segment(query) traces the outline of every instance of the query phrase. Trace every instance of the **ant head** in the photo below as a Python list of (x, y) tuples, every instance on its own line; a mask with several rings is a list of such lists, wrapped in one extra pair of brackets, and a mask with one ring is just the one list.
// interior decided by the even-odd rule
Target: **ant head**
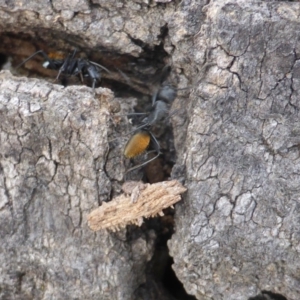
[(177, 92), (171, 85), (165, 84), (160, 89), (157, 94), (157, 99), (166, 101), (168, 103), (172, 103), (176, 97), (177, 96)]

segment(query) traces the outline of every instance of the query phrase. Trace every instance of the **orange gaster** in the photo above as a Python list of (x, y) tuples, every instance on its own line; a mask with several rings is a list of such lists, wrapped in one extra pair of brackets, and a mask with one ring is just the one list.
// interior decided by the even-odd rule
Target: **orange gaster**
[(63, 52), (59, 51), (55, 52), (52, 52), (48, 53), (48, 57), (53, 60), (53, 59), (58, 60), (64, 60), (65, 56)]
[(145, 152), (149, 145), (151, 140), (151, 136), (148, 131), (143, 130), (136, 133), (130, 138), (125, 147), (124, 152), (124, 156), (127, 158), (133, 158)]

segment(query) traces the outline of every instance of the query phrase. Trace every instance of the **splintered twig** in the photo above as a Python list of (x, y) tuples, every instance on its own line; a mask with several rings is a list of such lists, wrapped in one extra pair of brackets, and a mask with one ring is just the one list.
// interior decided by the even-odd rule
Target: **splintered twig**
[(143, 221), (143, 217), (147, 218), (156, 216), (157, 215), (163, 215), (163, 209), (171, 206), (181, 200), (180, 194), (185, 192), (186, 188), (180, 184), (176, 179), (171, 181), (166, 181), (153, 184), (143, 184), (140, 182), (136, 182), (136, 188), (131, 189), (135, 193), (134, 197), (127, 194), (123, 194), (115, 198), (111, 201), (107, 203), (105, 202), (98, 208), (91, 212), (88, 216), (88, 224), (91, 229), (95, 231), (102, 229), (110, 229), (113, 231), (119, 230), (127, 225), (132, 224), (141, 225)]

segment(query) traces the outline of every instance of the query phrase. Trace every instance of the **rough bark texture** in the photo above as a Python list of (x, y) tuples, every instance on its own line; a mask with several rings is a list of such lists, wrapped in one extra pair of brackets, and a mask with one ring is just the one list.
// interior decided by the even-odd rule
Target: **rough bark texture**
[[(102, 51), (108, 67), (146, 63), (144, 70), (164, 61), (171, 63), (180, 88), (192, 86), (191, 93), (180, 94), (174, 102), (173, 107), (186, 106), (187, 115), (175, 115), (174, 131), (177, 160), (172, 177), (184, 180), (188, 191), (182, 203), (176, 205), (176, 231), (169, 243), (170, 252), (174, 259), (173, 269), (187, 291), (200, 300), (240, 300), (255, 296), (263, 290), (273, 291), (293, 300), (300, 299), (300, 234), (299, 227), (300, 207), (299, 203), (300, 145), (299, 101), (300, 75), (299, 53), (300, 3), (248, 1), (172, 1), (166, 4), (147, 1), (69, 1), (48, 2), (26, 1), (0, 1), (0, 29), (4, 36), (1, 52), (19, 53), (18, 34), (23, 42), (26, 36), (35, 37), (48, 43), (49, 47), (68, 49), (73, 46)], [(113, 183), (123, 180), (124, 169), (115, 158), (119, 152), (108, 153), (106, 133), (114, 130), (109, 120), (108, 100), (114, 97), (106, 90), (97, 90), (103, 101), (99, 104), (88, 87), (69, 87), (65, 89), (40, 80), (15, 79), (6, 72), (1, 74), (1, 145), (0, 207), (1, 263), (0, 292), (1, 298), (56, 299), (134, 299), (134, 290), (144, 281), (143, 272), (153, 250), (152, 239), (145, 236), (129, 240), (125, 238), (125, 230), (117, 234), (91, 232), (86, 225), (86, 215), (103, 201), (110, 200)], [(122, 106), (122, 114), (132, 107), (134, 100), (128, 100), (128, 105)], [(153, 299), (158, 296), (146, 292), (143, 299)]]
[(268, 3), (241, 1), (237, 3), (212, 2), (205, 8), (206, 20), (198, 34), (193, 37), (193, 43), (189, 51), (195, 64), (202, 61), (197, 59), (198, 49), (204, 47), (209, 50), (209, 61), (218, 64), (209, 69), (202, 83), (198, 81), (190, 99), (190, 120), (186, 142), (187, 153), (180, 159), (186, 167), (186, 185), (188, 192), (184, 205), (177, 205), (176, 222), (176, 233), (168, 244), (175, 261), (174, 269), (188, 291), (200, 299), (243, 299), (247, 296), (258, 294), (261, 289), (275, 291), (295, 300), (300, 298), (299, 221), (300, 210), (299, 197), (299, 173), (300, 169), (299, 152), (299, 62), (300, 44), (296, 33), (300, 28), (298, 16), (300, 9), (299, 3)]
[(134, 291), (144, 280), (144, 268), (152, 253), (152, 238), (147, 242), (145, 237), (141, 236), (130, 243), (124, 243), (125, 232), (114, 235), (106, 232), (94, 233), (87, 227), (87, 215), (91, 209), (97, 207), (103, 198), (110, 198), (110, 185), (105, 173), (105, 159), (108, 148), (107, 139), (107, 120), (109, 116), (107, 101), (113, 101), (113, 95), (108, 89), (98, 89), (96, 99), (88, 87), (66, 88), (37, 80), (11, 77), (8, 72), (0, 73), (1, 125), (1, 174), (0, 189), (1, 193), (0, 212), (1, 243), (0, 250), (1, 282), (0, 299), (7, 299), (113, 299), (130, 299)]

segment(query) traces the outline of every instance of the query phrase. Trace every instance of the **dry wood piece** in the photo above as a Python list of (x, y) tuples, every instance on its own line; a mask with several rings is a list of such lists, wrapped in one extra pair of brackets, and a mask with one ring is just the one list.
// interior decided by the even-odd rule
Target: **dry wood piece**
[(130, 224), (135, 224), (140, 226), (144, 217), (148, 218), (163, 214), (162, 210), (171, 206), (181, 200), (180, 194), (185, 192), (186, 188), (180, 184), (176, 179), (171, 181), (166, 181), (153, 184), (143, 184), (140, 182), (136, 182), (136, 184), (140, 193), (135, 201), (133, 201), (131, 196), (127, 194), (123, 194), (115, 198), (110, 203), (104, 203), (98, 208), (91, 212), (88, 216), (88, 223), (90, 228), (95, 231), (102, 229), (110, 229), (114, 231), (118, 230)]

